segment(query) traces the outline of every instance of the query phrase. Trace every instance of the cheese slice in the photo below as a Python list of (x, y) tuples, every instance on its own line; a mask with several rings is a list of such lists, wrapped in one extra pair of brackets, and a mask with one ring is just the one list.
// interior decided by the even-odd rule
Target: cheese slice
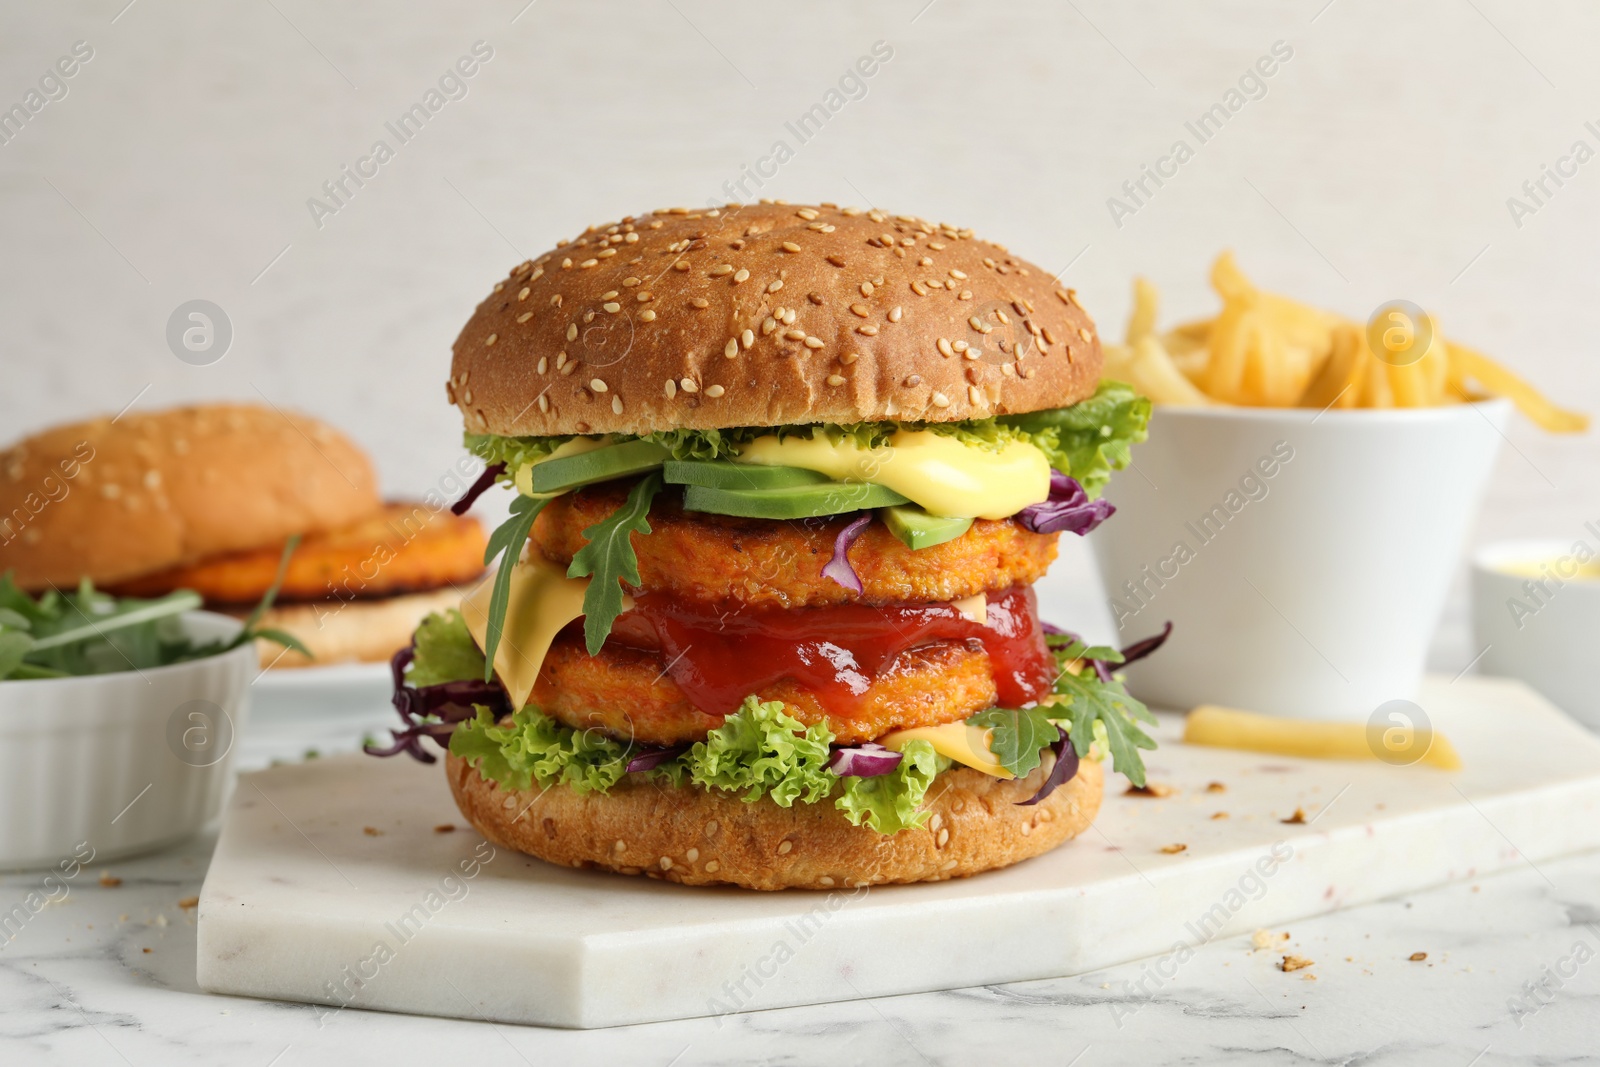
[(970, 621), (982, 625), (986, 624), (987, 614), (987, 594), (980, 593), (972, 596), (951, 602), (951, 606), (961, 615)]
[(956, 762), (999, 778), (1010, 779), (1016, 777), (998, 762), (991, 749), (992, 729), (973, 726), (965, 722), (956, 722), (937, 726), (912, 728), (896, 731), (879, 738), (878, 743), (894, 751), (901, 751), (908, 742), (919, 739), (928, 741), (936, 752)]
[[(495, 655), (494, 670), (509, 696), (512, 709), (520, 709), (526, 704), (553, 639), (562, 628), (583, 614), (583, 602), (590, 578), (568, 578), (563, 568), (531, 550), (526, 558), (513, 565), (503, 631)], [(460, 609), (468, 630), (481, 649), (486, 643), (488, 612), (495, 576), (489, 575), (462, 600)]]
[(997, 451), (965, 443), (955, 437), (926, 430), (898, 430), (878, 449), (865, 449), (849, 439), (833, 439), (820, 432), (811, 438), (762, 436), (743, 446), (734, 461), (751, 464), (800, 467), (822, 473), (834, 479), (872, 482), (893, 489), (937, 516), (1003, 519), (1027, 506), (1048, 500), (1051, 469), (1045, 454), (1032, 444), (1015, 440)]

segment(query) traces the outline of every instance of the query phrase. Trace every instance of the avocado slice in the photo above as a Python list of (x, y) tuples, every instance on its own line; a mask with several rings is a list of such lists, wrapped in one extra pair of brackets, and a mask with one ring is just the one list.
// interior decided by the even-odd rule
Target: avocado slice
[(531, 478), (533, 490), (538, 493), (551, 493), (648, 471), (661, 466), (671, 455), (663, 446), (647, 440), (633, 440), (538, 463), (533, 467)]
[(818, 472), (796, 467), (742, 464), (724, 460), (668, 460), (664, 465), (664, 478), (667, 483), (700, 486), (708, 488), (738, 490), (779, 488), (829, 482), (827, 476)]
[(684, 508), (689, 510), (762, 519), (783, 520), (829, 515), (907, 503), (906, 497), (875, 483), (830, 481), (818, 484), (759, 489), (723, 489), (694, 485), (685, 487)]
[(922, 549), (956, 539), (968, 531), (974, 522), (970, 517), (935, 516), (913, 503), (886, 507), (881, 514), (885, 524), (896, 537), (913, 550)]

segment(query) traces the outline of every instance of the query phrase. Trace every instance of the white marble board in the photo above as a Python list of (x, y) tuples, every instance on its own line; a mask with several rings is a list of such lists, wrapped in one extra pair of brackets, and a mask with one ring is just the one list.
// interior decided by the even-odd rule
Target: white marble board
[[(240, 780), (198, 906), (198, 982), (213, 992), (476, 1019), (587, 1028), (1069, 975), (1145, 957), (1156, 975), (1180, 966), (1197, 943), (1600, 845), (1600, 740), (1515, 682), (1429, 680), (1418, 701), (1457, 747), (1466, 766), (1460, 773), (1366, 762), (1309, 761), (1181, 745), (1177, 717), (1163, 716), (1161, 749), (1149, 757), (1151, 780), (1177, 789), (1165, 798), (1128, 796), (1122, 778), (1111, 775), (1103, 812), (1089, 832), (1042, 858), (984, 876), (934, 885), (780, 894), (686, 888), (664, 882), (558, 868), (486, 845), (457, 814), (439, 768), (351, 755), (271, 769)], [(1307, 822), (1285, 824), (1299, 807)]]

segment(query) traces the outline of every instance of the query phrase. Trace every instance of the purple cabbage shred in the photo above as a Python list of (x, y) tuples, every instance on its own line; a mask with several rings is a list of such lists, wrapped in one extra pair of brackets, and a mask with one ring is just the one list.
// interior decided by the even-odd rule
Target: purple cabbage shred
[(402, 729), (391, 729), (393, 743), (384, 748), (367, 743), (362, 749), (369, 755), (387, 757), (404, 752), (421, 762), (430, 764), (436, 762), (436, 757), (422, 746), (422, 738), (430, 738), (442, 748), (447, 748), (449, 738), (458, 723), (475, 717), (475, 705), (486, 705), (496, 718), (509, 712), (509, 697), (498, 683), (471, 679), (454, 681), (420, 688), (407, 685), (404, 673), (415, 657), (415, 646), (411, 645), (396, 651), (390, 662), (394, 689), (392, 702), (404, 725)]
[(483, 493), (493, 485), (497, 477), (506, 471), (506, 463), (502, 462), (487, 467), (473, 484), (469, 487), (461, 498), (451, 505), (450, 510), (454, 515), (460, 516), (466, 513)]
[(873, 777), (892, 772), (904, 758), (901, 753), (888, 749), (874, 742), (867, 742), (860, 745), (841, 747), (834, 750), (829, 762), (829, 767), (837, 776)]
[(1042, 534), (1069, 532), (1082, 536), (1091, 531), (1115, 512), (1115, 507), (1103, 499), (1090, 500), (1086, 492), (1076, 480), (1058, 471), (1051, 470), (1049, 498), (1045, 502), (1027, 506), (1017, 513), (1016, 517), (1023, 527), (1033, 532)]
[(1019, 806), (1036, 805), (1047, 797), (1056, 789), (1070, 781), (1076, 774), (1079, 768), (1080, 760), (1066, 730), (1058, 726), (1058, 739), (1050, 746), (1055, 755), (1054, 766), (1037, 793), (1026, 801), (1018, 802)]
[(833, 554), (830, 560), (822, 569), (821, 573), (857, 595), (863, 592), (862, 582), (849, 561), (847, 553), (872, 520), (871, 512), (862, 514), (844, 527), (836, 537)]

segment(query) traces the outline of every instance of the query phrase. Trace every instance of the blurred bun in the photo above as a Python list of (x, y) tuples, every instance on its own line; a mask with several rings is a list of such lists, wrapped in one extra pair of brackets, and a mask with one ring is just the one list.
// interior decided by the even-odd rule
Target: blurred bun
[(75, 585), (83, 575), (104, 586), (215, 555), (280, 544), (291, 535), (335, 530), (377, 510), (380, 505), (371, 461), (354, 442), (317, 419), (244, 405), (201, 405), (145, 414), (133, 413), (55, 428), (25, 439), (0, 454), (0, 571), (13, 570), (20, 587), (31, 591)]
[(1094, 393), (1103, 362), (1090, 317), (1049, 273), (964, 230), (911, 217), (837, 207), (765, 203), (689, 212), (677, 208), (590, 229), (579, 238), (515, 268), (477, 309), (456, 341), (447, 395), (462, 410), (467, 431), (500, 435), (637, 434), (668, 430), (892, 420), (956, 421), (1070, 405)]

